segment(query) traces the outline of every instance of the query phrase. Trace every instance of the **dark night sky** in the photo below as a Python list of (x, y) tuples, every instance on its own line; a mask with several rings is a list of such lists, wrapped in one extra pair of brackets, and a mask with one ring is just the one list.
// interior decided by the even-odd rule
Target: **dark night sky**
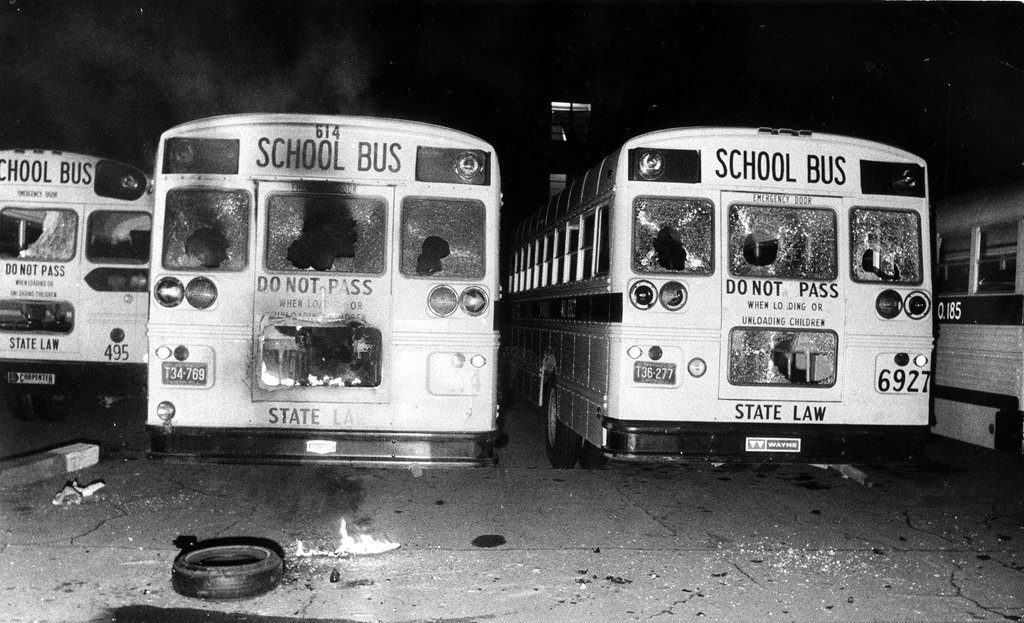
[(45, 148), (96, 154), (151, 168), (159, 133), (172, 125), (200, 117), (237, 112), (294, 112), (383, 115), (438, 123), (470, 132), (494, 143), (503, 167), (505, 203), (511, 213), (532, 209), (546, 194), (550, 100), (593, 102), (594, 155), (635, 134), (662, 127), (707, 125), (787, 127), (845, 134), (886, 142), (922, 155), (930, 164), (933, 199), (1020, 179), (1024, 174), (1024, 9), (1020, 2), (906, 3), (459, 2), (151, 1), (138, 2), (5, 0), (0, 15), (0, 148)]

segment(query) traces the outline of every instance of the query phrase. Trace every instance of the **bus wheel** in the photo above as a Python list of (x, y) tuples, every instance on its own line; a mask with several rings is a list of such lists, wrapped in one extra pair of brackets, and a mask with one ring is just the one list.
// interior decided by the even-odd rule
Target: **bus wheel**
[(572, 469), (579, 459), (582, 445), (582, 438), (558, 418), (557, 392), (553, 380), (547, 394), (547, 400), (545, 406), (546, 417), (545, 438), (545, 447), (549, 462), (555, 469)]
[(581, 467), (588, 470), (602, 470), (607, 464), (607, 458), (599, 447), (584, 439), (582, 446), (579, 461)]
[(172, 566), (172, 586), (176, 592), (187, 597), (218, 600), (225, 600), (251, 597), (263, 594), (275, 588), (284, 576), (283, 560), (280, 554), (270, 547), (252, 543), (225, 543), (213, 541), (200, 543), (178, 555)]
[(31, 420), (35, 418), (35, 413), (32, 407), (31, 395), (20, 393), (12, 393), (5, 396), (8, 407), (11, 413), (16, 419), (23, 420)]
[(27, 394), (31, 401), (31, 407), (38, 419), (46, 421), (63, 421), (69, 415), (70, 407), (68, 396), (63, 394)]

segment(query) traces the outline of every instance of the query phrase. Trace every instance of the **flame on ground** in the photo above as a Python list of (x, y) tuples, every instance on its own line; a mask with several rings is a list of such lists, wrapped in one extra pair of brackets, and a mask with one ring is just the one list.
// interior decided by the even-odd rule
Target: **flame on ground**
[(378, 554), (399, 548), (401, 544), (390, 541), (376, 539), (370, 535), (362, 534), (353, 537), (348, 534), (346, 527), (346, 521), (343, 517), (340, 522), (340, 544), (334, 551), (318, 548), (306, 549), (301, 540), (296, 540), (296, 557), (312, 557), (317, 556), (342, 557)]

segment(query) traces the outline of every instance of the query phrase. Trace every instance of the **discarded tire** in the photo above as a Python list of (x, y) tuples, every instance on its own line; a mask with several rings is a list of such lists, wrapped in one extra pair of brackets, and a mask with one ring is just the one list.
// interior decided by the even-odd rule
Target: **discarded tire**
[(172, 569), (172, 584), (175, 592), (188, 597), (216, 600), (238, 599), (261, 595), (274, 589), (283, 577), (284, 566), (281, 554), (272, 547), (260, 544), (238, 542), (230, 543), (208, 541), (198, 543), (194, 546), (181, 552), (174, 561)]

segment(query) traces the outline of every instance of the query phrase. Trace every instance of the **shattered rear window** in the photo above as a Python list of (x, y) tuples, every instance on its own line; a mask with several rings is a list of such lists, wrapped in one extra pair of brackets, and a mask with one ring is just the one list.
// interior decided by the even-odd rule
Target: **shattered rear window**
[(269, 389), (297, 387), (378, 387), (382, 379), (382, 336), (379, 329), (355, 321), (343, 323), (322, 325), (316, 324), (305, 325), (295, 321), (270, 322), (262, 329), (259, 340), (260, 354), (260, 384)]
[(401, 273), (411, 276), (443, 278), (476, 279), (484, 278), (485, 273), (486, 211), (482, 202), (474, 200), (423, 198), (407, 198), (403, 203), (401, 230)]
[(149, 214), (141, 212), (98, 211), (90, 214), (87, 220), (86, 245), (86, 257), (93, 263), (132, 264), (143, 264), (149, 261), (152, 219)]
[(683, 198), (637, 197), (634, 202), (633, 255), (633, 268), (638, 272), (664, 272), (686, 274), (710, 275), (713, 271), (714, 247), (713, 205), (710, 200), (702, 198)]
[(833, 280), (837, 278), (836, 237), (836, 215), (832, 210), (737, 204), (730, 207), (729, 220), (729, 258), (731, 275), (747, 277), (777, 277), (781, 278)]
[(767, 330), (752, 328), (737, 328), (730, 332), (729, 350), (729, 382), (734, 385), (795, 385), (811, 387), (830, 387), (835, 384), (838, 349), (838, 335), (832, 331), (788, 330)]
[(266, 266), (269, 270), (283, 271), (310, 270), (344, 273), (384, 273), (385, 263), (387, 226), (386, 221), (387, 204), (383, 198), (345, 195), (308, 194), (275, 194), (268, 199)]
[(923, 281), (921, 246), (921, 232), (920, 217), (916, 212), (865, 208), (854, 208), (850, 214), (852, 263), (851, 272), (854, 280), (860, 282), (885, 282), (919, 284)]
[(248, 192), (241, 190), (174, 189), (167, 193), (166, 202), (163, 243), (163, 266), (168, 269), (183, 270), (210, 269), (228, 271), (241, 271), (247, 264), (249, 231), (248, 220), (251, 209)]
[(71, 210), (4, 208), (0, 213), (0, 257), (49, 261), (68, 261), (75, 257), (78, 219), (77, 214)]

